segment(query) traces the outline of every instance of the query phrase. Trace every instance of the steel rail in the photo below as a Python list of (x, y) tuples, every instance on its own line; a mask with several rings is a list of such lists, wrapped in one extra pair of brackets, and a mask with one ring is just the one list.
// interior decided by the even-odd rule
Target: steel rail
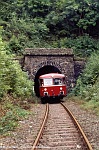
[(31, 150), (36, 150), (38, 142), (39, 142), (39, 138), (40, 139), (43, 132), (44, 127), (47, 120), (48, 115), (49, 111), (49, 106), (47, 102), (46, 107), (46, 109), (43, 121), (41, 125), (41, 127), (36, 138)]
[(73, 120), (80, 132), (83, 137), (87, 147), (89, 150), (93, 150), (93, 149), (89, 141), (81, 127), (77, 120), (68, 108), (61, 102), (61, 104), (68, 113)]

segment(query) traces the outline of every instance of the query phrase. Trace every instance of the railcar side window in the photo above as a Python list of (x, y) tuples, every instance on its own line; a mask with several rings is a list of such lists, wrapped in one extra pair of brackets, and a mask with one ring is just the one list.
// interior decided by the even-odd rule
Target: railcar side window
[(40, 86), (43, 86), (43, 79), (40, 79)]
[(62, 79), (60, 78), (54, 78), (54, 85), (62, 85)]
[(47, 84), (49, 86), (53, 84), (52, 78), (47, 78), (49, 79), (44, 79), (44, 83), (45, 87)]

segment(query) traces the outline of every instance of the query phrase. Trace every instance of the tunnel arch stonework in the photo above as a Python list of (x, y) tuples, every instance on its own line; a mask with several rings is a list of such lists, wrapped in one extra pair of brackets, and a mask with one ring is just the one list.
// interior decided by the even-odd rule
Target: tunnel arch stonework
[(25, 48), (24, 61), (24, 70), (28, 72), (30, 78), (34, 80), (35, 79), (35, 75), (36, 75), (39, 69), (45, 66), (53, 66), (59, 69), (61, 73), (65, 74), (66, 79), (66, 83), (69, 90), (72, 86), (73, 86), (75, 82), (75, 77), (74, 79), (75, 74), (74, 69), (74, 57), (72, 49), (51, 49), (41, 48), (35, 49), (27, 48), (26, 50)]
[(40, 63), (37, 67), (37, 70), (34, 72), (32, 73), (35, 75), (39, 69), (40, 69), (45, 66), (52, 66), (57, 67), (62, 73), (62, 68), (60, 64), (54, 61), (50, 61), (46, 60), (48, 61), (44, 61)]

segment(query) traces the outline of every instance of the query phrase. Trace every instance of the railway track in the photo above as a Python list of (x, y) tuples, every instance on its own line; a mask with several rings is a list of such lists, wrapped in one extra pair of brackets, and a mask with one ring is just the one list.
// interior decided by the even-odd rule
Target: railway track
[(74, 117), (72, 113), (61, 103), (59, 104), (46, 104), (46, 110), (45, 114), (40, 130), (36, 139), (33, 145), (32, 150), (42, 150), (46, 149), (55, 150), (75, 150), (77, 149), (82, 150), (92, 150), (92, 148), (88, 140), (80, 126), (77, 121)]

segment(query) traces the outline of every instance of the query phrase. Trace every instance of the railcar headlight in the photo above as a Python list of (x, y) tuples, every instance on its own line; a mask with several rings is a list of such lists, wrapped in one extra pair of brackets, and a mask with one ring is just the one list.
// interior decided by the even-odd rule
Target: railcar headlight
[(44, 88), (44, 91), (47, 91), (47, 88)]
[(60, 90), (62, 90), (62, 87), (60, 87)]

